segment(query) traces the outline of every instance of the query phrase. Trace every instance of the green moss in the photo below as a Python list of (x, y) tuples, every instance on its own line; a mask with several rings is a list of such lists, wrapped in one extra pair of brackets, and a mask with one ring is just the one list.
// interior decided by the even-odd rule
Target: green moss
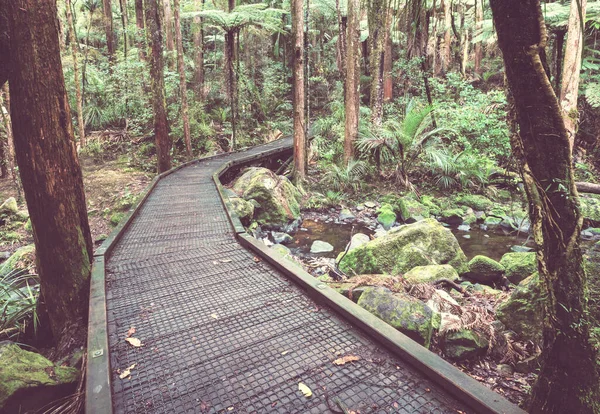
[(28, 219), (24, 227), (27, 232), (32, 233), (32, 226), (31, 219)]
[(505, 269), (504, 274), (512, 284), (518, 284), (523, 280), (534, 273), (537, 269), (536, 252), (510, 252), (512, 253), (507, 253), (501, 258), (500, 263)]
[(537, 272), (521, 282), (506, 301), (500, 304), (496, 312), (497, 318), (508, 328), (514, 331), (524, 339), (533, 341), (539, 345), (542, 339), (543, 317), (543, 304), (546, 299), (546, 293), (543, 288)]
[(406, 220), (410, 218), (418, 218), (416, 217), (426, 218), (430, 217), (431, 213), (430, 208), (419, 202), (408, 197), (406, 197), (403, 199), (406, 209), (406, 217), (403, 216), (403, 219)]
[(3, 244), (9, 244), (13, 242), (18, 241), (21, 239), (21, 235), (19, 233), (12, 231), (1, 231), (0, 234), (0, 243)]
[(251, 220), (254, 214), (254, 205), (250, 202), (238, 197), (233, 197), (228, 199), (229, 200), (235, 212), (241, 220)]
[(396, 221), (397, 218), (392, 206), (388, 204), (383, 204), (378, 210), (378, 215), (377, 219), (379, 223), (383, 226), (385, 230), (389, 230), (393, 225)]
[(39, 354), (23, 350), (15, 344), (11, 343), (0, 345), (0, 409), (8, 399), (8, 398), (21, 389), (43, 386), (54, 386), (63, 384), (74, 383), (78, 377), (78, 371), (74, 368), (56, 366), (51, 362)]
[(413, 284), (422, 283), (428, 283), (443, 279), (454, 280), (458, 279), (458, 274), (452, 266), (445, 264), (447, 265), (438, 265), (418, 266), (413, 268), (402, 276), (409, 283)]
[[(435, 198), (432, 196), (424, 195), (420, 198), (420, 202), (422, 206), (426, 207), (429, 211), (429, 213), (435, 215), (439, 215), (441, 211), (440, 206), (435, 202)], [(428, 216), (423, 216), (426, 217)]]
[(20, 271), (28, 272), (28, 271), (32, 270), (35, 264), (35, 245), (28, 245), (19, 248), (4, 262), (0, 265), (0, 276), (6, 276), (9, 272)]
[(10, 197), (0, 205), (0, 214), (5, 214), (10, 215), (17, 214), (18, 212), (18, 207), (16, 199), (14, 197)]
[(409, 214), (404, 198), (396, 194), (388, 194), (383, 196), (381, 200), (382, 204), (381, 209), (385, 205), (389, 205), (396, 216), (403, 219), (407, 219)]
[(428, 348), (429, 347), (433, 330), (433, 312), (426, 304), (404, 293), (393, 293), (387, 289), (379, 287), (365, 289), (357, 304), (395, 328)]
[(448, 358), (459, 361), (471, 358), (476, 356), (485, 354), (489, 344), (488, 340), (482, 335), (473, 331), (464, 329), (462, 330), (450, 332), (446, 334), (443, 340), (443, 347), (444, 353)]
[(117, 226), (124, 218), (126, 214), (123, 212), (115, 212), (110, 216), (109, 221), (112, 226)]
[(505, 271), (504, 266), (489, 257), (481, 255), (476, 255), (468, 264), (469, 269), (468, 276), (472, 279), (484, 283), (490, 283), (499, 279)]
[(476, 223), (477, 221), (477, 219), (476, 215), (472, 212), (468, 212), (463, 218), (463, 222), (470, 225)]
[(477, 211), (485, 211), (493, 206), (493, 202), (486, 197), (481, 195), (472, 195), (462, 195), (456, 198), (456, 204), (462, 205), (470, 207)]
[(463, 218), (464, 212), (462, 209), (458, 208), (452, 208), (454, 209), (450, 209), (442, 211), (440, 220), (443, 222), (450, 224), (459, 224), (463, 222)]

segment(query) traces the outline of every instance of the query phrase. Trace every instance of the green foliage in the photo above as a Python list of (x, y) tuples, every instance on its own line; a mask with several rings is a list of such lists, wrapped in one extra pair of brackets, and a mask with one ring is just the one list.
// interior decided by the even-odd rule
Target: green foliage
[(0, 278), (0, 339), (14, 339), (24, 332), (28, 323), (34, 323), (34, 328), (37, 329), (38, 319), (36, 309), (39, 292), (39, 280), (37, 275), (29, 274), (24, 274), (20, 271), (15, 272), (10, 272)]
[(368, 165), (364, 161), (358, 160), (352, 160), (346, 165), (332, 164), (326, 173), (323, 178), (323, 183), (336, 190), (346, 192), (356, 192), (360, 190), (363, 180), (369, 171)]
[(493, 161), (488, 158), (467, 150), (455, 154), (444, 148), (439, 149), (433, 149), (427, 153), (427, 165), (437, 185), (442, 189), (459, 188), (469, 188), (482, 189), (489, 181), (489, 176), (497, 170)]

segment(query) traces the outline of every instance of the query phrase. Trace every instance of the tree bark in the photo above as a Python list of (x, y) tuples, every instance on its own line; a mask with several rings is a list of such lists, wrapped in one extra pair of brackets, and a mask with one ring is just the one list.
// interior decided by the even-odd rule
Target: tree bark
[(173, 37), (173, 18), (171, 6), (171, 0), (163, 0), (164, 12), (164, 27), (166, 43), (167, 56), (167, 60), (168, 66), (173, 70), (175, 66), (175, 61), (173, 58), (175, 47)]
[(104, 24), (108, 55), (110, 60), (114, 60), (115, 48), (115, 38), (113, 25), (112, 6), (111, 0), (103, 0)]
[(79, 133), (80, 143), (80, 147), (82, 148), (86, 145), (85, 126), (83, 115), (83, 108), (81, 86), (79, 79), (78, 58), (78, 50), (77, 41), (75, 37), (75, 28), (73, 20), (71, 0), (66, 0), (67, 19), (69, 26), (69, 38), (71, 46), (73, 59), (74, 79), (76, 93), (77, 115)]
[[(197, 102), (205, 100), (204, 81), (205, 74), (204, 67), (204, 35), (202, 18), (199, 15), (194, 18), (194, 37), (195, 59), (195, 71), (194, 78), (195, 94)], [(196, 0), (196, 6), (199, 11), (204, 10), (204, 0)]]
[[(482, 42), (477, 42), (474, 46), (474, 52), (475, 56), (474, 63), (474, 72), (478, 74), (482, 73), (481, 67), (483, 55), (483, 51)], [(484, 16), (483, 8), (484, 2), (480, 2), (479, 0), (475, 0), (475, 29), (478, 30), (482, 27), (482, 24)]]
[(384, 63), (383, 67), (384, 71), (383, 86), (383, 102), (389, 102), (393, 100), (393, 81), (392, 77), (393, 65), (393, 44), (392, 39), (389, 32), (386, 37), (385, 46), (384, 59)]
[[(22, 199), (22, 186), (16, 168), (14, 141), (14, 136), (12, 130), (12, 123), (10, 117), (10, 111), (11, 109), (8, 83), (5, 83), (3, 87), (0, 88), (0, 95), (4, 95), (4, 107), (0, 106), (0, 111), (2, 111), (2, 116), (7, 132), (7, 160), (11, 178), (17, 190), (19, 203)], [(8, 53), (4, 54), (0, 53), (0, 56), (8, 56)], [(2, 17), (2, 13), (0, 13), (0, 20)]]
[(146, 28), (149, 47), (151, 84), (152, 94), (152, 102), (154, 118), (154, 129), (157, 154), (157, 165), (159, 173), (165, 172), (171, 168), (171, 160), (170, 153), (172, 145), (168, 130), (168, 124), (165, 97), (164, 68), (164, 62), (162, 42), (162, 14), (158, 2), (161, 0), (145, 0), (145, 12)]
[(369, 70), (371, 78), (370, 97), (371, 116), (372, 122), (376, 125), (381, 125), (383, 114), (383, 71), (384, 47), (386, 36), (386, 31), (388, 31), (389, 0), (374, 0), (368, 3), (368, 9), (367, 14), (369, 30), (369, 43), (370, 53)]
[(11, 97), (11, 113), (17, 160), (33, 229), (37, 264), (41, 285), (41, 295), (48, 311), (50, 326), (60, 354), (72, 345), (80, 345), (84, 338), (92, 253), (92, 243), (88, 221), (82, 175), (76, 153), (74, 135), (60, 57), (58, 35), (56, 2), (29, 0), (14, 1), (2, 0), (0, 10), (7, 15), (10, 55), (0, 55), (0, 60), (9, 61), (9, 78)]
[(562, 76), (562, 82), (560, 94), (560, 102), (563, 112), (563, 116), (566, 129), (569, 135), (569, 140), (572, 151), (578, 124), (578, 114), (577, 105), (582, 58), (584, 43), (584, 35), (582, 28), (585, 24), (587, 0), (572, 0), (571, 4)]
[(337, 62), (338, 70), (340, 73), (341, 79), (346, 80), (346, 69), (347, 65), (346, 62), (347, 56), (346, 49), (347, 45), (346, 36), (347, 31), (348, 17), (342, 16), (340, 6), (340, 0), (336, 0), (336, 12), (338, 24), (338, 36), (336, 52), (337, 52)]
[(144, 0), (135, 0), (136, 25), (138, 29), (142, 30), (145, 28), (144, 19)]
[(344, 161), (347, 165), (350, 160), (354, 158), (354, 145), (358, 135), (360, 96), (359, 92), (360, 80), (360, 0), (348, 0), (347, 47), (344, 48), (347, 54), (346, 60), (345, 99), (345, 128), (344, 151)]
[(585, 182), (576, 182), (577, 191), (581, 193), (587, 193), (600, 194), (600, 184), (597, 184)]
[(304, 64), (304, 39), (303, 0), (292, 0), (291, 6), (292, 18), (292, 31), (294, 42), (293, 73), (293, 130), (294, 152), (294, 177), (297, 182), (301, 182), (305, 180), (306, 176), (306, 166), (307, 162), (306, 157), (307, 150), (306, 143), (305, 114)]
[(192, 158), (192, 152), (189, 119), (189, 111), (187, 97), (187, 89), (184, 62), (184, 56), (182, 38), (180, 19), (180, 0), (174, 0), (174, 16), (177, 52), (177, 60), (180, 83), (180, 89), (183, 125), (184, 131), (184, 139), (186, 147), (186, 150), (188, 157)]
[(146, 54), (145, 37), (146, 39), (145, 33), (144, 10), (144, 0), (135, 0), (136, 27), (137, 27), (136, 45), (138, 49), (139, 56), (141, 61), (146, 61)]
[(589, 318), (586, 299), (587, 282), (580, 245), (580, 234), (583, 219), (579, 210), (578, 195), (573, 175), (571, 149), (560, 106), (549, 79), (545, 52), (547, 33), (539, 0), (490, 0), (500, 48), (503, 52), (506, 74), (520, 132), (512, 136), (511, 143), (515, 156), (519, 162), (529, 202), (529, 212), (537, 250), (538, 268), (541, 280), (548, 293), (544, 304), (544, 325), (541, 370), (537, 381), (533, 386), (529, 407), (530, 413), (597, 413), (600, 409), (600, 377), (597, 362), (598, 355), (589, 342)]
[(128, 50), (128, 38), (127, 31), (128, 21), (127, 4), (127, 0), (119, 0), (120, 9), (121, 15), (121, 19), (123, 31), (123, 39), (124, 53), (124, 57), (127, 58)]
[(443, 10), (444, 14), (444, 28), (445, 26), (443, 45), (442, 51), (440, 54), (441, 65), (441, 69), (442, 73), (445, 73), (451, 69), (452, 63), (451, 57), (452, 31), (451, 25), (452, 25), (451, 19), (452, 13), (451, 6), (448, 0), (442, 0), (441, 6)]
[(564, 43), (566, 32), (565, 30), (558, 30), (555, 32), (554, 49), (554, 61), (555, 87), (555, 93), (558, 97), (561, 94), (563, 58)]

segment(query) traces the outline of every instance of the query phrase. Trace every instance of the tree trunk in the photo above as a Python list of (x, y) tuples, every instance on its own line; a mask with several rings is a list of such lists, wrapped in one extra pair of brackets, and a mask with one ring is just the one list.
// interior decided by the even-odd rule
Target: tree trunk
[(163, 0), (164, 12), (164, 27), (166, 43), (167, 57), (167, 63), (170, 69), (174, 70), (175, 66), (175, 61), (173, 57), (175, 48), (173, 37), (173, 19), (171, 5), (171, 0)]
[(111, 0), (103, 0), (104, 19), (104, 23), (106, 39), (108, 55), (110, 60), (114, 60), (115, 48), (115, 41), (113, 23), (112, 11), (112, 7)]
[(520, 133), (513, 135), (511, 142), (516, 158), (520, 161), (521, 171), (529, 202), (529, 212), (537, 251), (538, 267), (541, 279), (548, 292), (544, 305), (544, 322), (541, 372), (533, 387), (529, 405), (530, 413), (597, 413), (600, 408), (600, 377), (597, 362), (598, 355), (589, 342), (589, 318), (586, 299), (587, 281), (583, 266), (583, 258), (579, 244), (582, 219), (579, 209), (578, 196), (573, 175), (571, 149), (560, 106), (549, 79), (545, 52), (547, 33), (539, 0), (490, 0), (500, 48), (503, 54), (509, 88), (513, 98)]
[(5, 134), (5, 140), (0, 141), (0, 178), (5, 178), (8, 174), (9, 168), (8, 170), (9, 160), (10, 154), (8, 153), (9, 143), (12, 139), (12, 130), (8, 116), (7, 110), (5, 109), (3, 96), (4, 94), (2, 89), (0, 89), (0, 119), (2, 123)]
[[(482, 62), (483, 52), (482, 42), (477, 42), (474, 46), (474, 52), (475, 56), (474, 65), (474, 72), (478, 74), (482, 74), (481, 66)], [(475, 0), (475, 30), (480, 30), (481, 29), (484, 16), (483, 8), (484, 2), (480, 2), (479, 0)]]
[(368, 3), (368, 11), (367, 15), (369, 30), (369, 43), (370, 53), (369, 70), (371, 78), (370, 97), (370, 102), (372, 122), (376, 125), (381, 125), (383, 114), (383, 72), (384, 46), (386, 37), (386, 33), (389, 29), (388, 26), (389, 4), (388, 0), (374, 0)]
[(141, 61), (146, 61), (145, 31), (144, 12), (144, 0), (135, 0), (135, 12), (136, 16), (137, 38), (136, 44), (138, 49), (139, 56)]
[(440, 54), (442, 73), (445, 73), (451, 69), (452, 63), (451, 57), (452, 29), (452, 14), (451, 5), (448, 0), (442, 0), (441, 6), (443, 10), (444, 14), (444, 28), (445, 26), (443, 45), (442, 51)]
[(583, 193), (587, 193), (600, 194), (600, 184), (597, 184), (585, 182), (576, 182), (576, 185), (578, 192)]
[(346, 61), (347, 57), (346, 48), (347, 43), (346, 38), (347, 27), (348, 17), (342, 16), (340, 6), (340, 0), (336, 0), (336, 10), (338, 25), (338, 36), (336, 52), (337, 52), (337, 64), (341, 79), (346, 80), (346, 68), (347, 66)]
[(555, 32), (554, 49), (554, 61), (555, 87), (555, 94), (560, 97), (561, 91), (562, 77), (562, 73), (564, 43), (566, 31), (562, 30), (558, 30)]
[[(10, 111), (11, 109), (8, 83), (5, 83), (3, 87), (0, 88), (0, 95), (4, 95), (4, 108), (0, 104), (0, 109), (7, 133), (7, 160), (11, 178), (18, 194), (18, 202), (22, 201), (22, 186), (16, 169), (15, 160), (14, 136), (12, 132), (12, 123), (10, 117)], [(4, 54), (0, 51), (0, 56), (8, 56), (8, 53)], [(4, 73), (8, 74), (8, 66), (7, 69)], [(0, 12), (0, 19), (2, 18), (2, 14)], [(2, 69), (0, 69), (0, 76), (2, 73)], [(7, 59), (6, 63), (8, 63)]]
[(577, 105), (582, 58), (584, 43), (584, 33), (582, 29), (585, 23), (587, 0), (573, 0), (571, 4), (562, 76), (562, 82), (560, 94), (560, 104), (562, 108), (564, 121), (569, 138), (571, 150), (573, 150), (574, 142), (578, 124), (578, 114)]
[[(204, 70), (204, 36), (202, 19), (199, 15), (194, 18), (194, 37), (195, 59), (195, 72), (194, 77), (195, 95), (197, 101), (202, 101), (205, 99), (204, 84), (205, 75)], [(204, 0), (196, 0), (196, 8), (201, 11), (204, 10)]]
[(354, 156), (354, 145), (358, 135), (359, 115), (360, 95), (359, 91), (360, 81), (360, 0), (348, 0), (348, 7), (347, 44), (345, 48), (347, 54), (346, 65), (345, 96), (345, 128), (344, 151), (344, 162), (347, 164)]
[(123, 31), (124, 58), (127, 58), (128, 50), (128, 40), (127, 29), (128, 23), (127, 4), (127, 0), (119, 0), (120, 9), (121, 15), (121, 19)]
[(145, 26), (144, 21), (144, 0), (135, 0), (136, 25), (138, 29), (143, 30)]
[(81, 169), (78, 162), (69, 105), (65, 88), (58, 41), (57, 12), (55, 1), (22, 0), (17, 2), (4, 1), (0, 13), (7, 13), (10, 56), (0, 56), (0, 60), (9, 61), (9, 77), (11, 97), (11, 113), (17, 160), (33, 229), (37, 265), (41, 286), (41, 295), (48, 311), (51, 329), (58, 346), (58, 354), (62, 354), (74, 345), (81, 345), (85, 337), (85, 323), (87, 311), (92, 252), (92, 243), (88, 221)]
[(383, 67), (384, 71), (383, 86), (383, 98), (384, 102), (389, 102), (393, 100), (393, 81), (392, 77), (393, 67), (393, 44), (392, 39), (389, 33), (386, 36), (384, 58), (384, 63)]
[(164, 61), (162, 43), (162, 14), (158, 2), (161, 0), (145, 0), (145, 12), (146, 26), (149, 48), (153, 114), (154, 114), (154, 128), (157, 156), (158, 172), (161, 173), (171, 169), (171, 160), (170, 153), (172, 145), (168, 130), (168, 124), (165, 97), (164, 68)]
[(177, 53), (177, 60), (180, 83), (180, 89), (184, 135), (184, 139), (186, 147), (186, 150), (188, 157), (192, 158), (192, 152), (190, 131), (189, 118), (189, 112), (187, 98), (187, 88), (185, 74), (184, 57), (180, 19), (180, 0), (174, 0), (174, 15), (175, 29)]
[(75, 37), (75, 28), (73, 20), (71, 0), (66, 0), (67, 19), (69, 27), (69, 38), (71, 45), (73, 59), (74, 79), (76, 93), (77, 115), (80, 143), (80, 147), (82, 148), (86, 145), (85, 134), (85, 125), (83, 115), (83, 108), (81, 86), (79, 81), (78, 58), (78, 50), (77, 41)]
[(294, 41), (293, 72), (293, 130), (294, 152), (294, 177), (297, 182), (301, 182), (305, 180), (306, 176), (306, 155), (307, 151), (306, 142), (305, 115), (304, 63), (304, 35), (303, 12), (303, 0), (292, 0), (291, 6), (292, 18), (292, 33)]

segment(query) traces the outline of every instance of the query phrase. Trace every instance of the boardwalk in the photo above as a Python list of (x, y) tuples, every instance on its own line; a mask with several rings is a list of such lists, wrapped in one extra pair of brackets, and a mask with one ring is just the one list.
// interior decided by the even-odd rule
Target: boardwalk
[[(214, 171), (226, 161), (247, 154), (235, 154), (192, 164), (160, 180), (108, 258), (106, 266), (106, 298), (113, 406), (116, 413), (314, 413), (343, 412), (343, 408), (356, 413), (453, 413), (470, 411), (423, 376), (325, 308), (315, 303), (298, 287), (237, 243), (212, 178)], [(132, 325), (144, 346), (135, 348), (123, 340)], [(359, 361), (340, 366), (331, 363), (337, 358), (348, 355), (360, 356)], [(130, 378), (120, 379), (116, 371), (134, 365)], [(297, 388), (301, 381), (315, 393), (307, 399)], [(270, 146), (288, 144), (281, 141)]]

